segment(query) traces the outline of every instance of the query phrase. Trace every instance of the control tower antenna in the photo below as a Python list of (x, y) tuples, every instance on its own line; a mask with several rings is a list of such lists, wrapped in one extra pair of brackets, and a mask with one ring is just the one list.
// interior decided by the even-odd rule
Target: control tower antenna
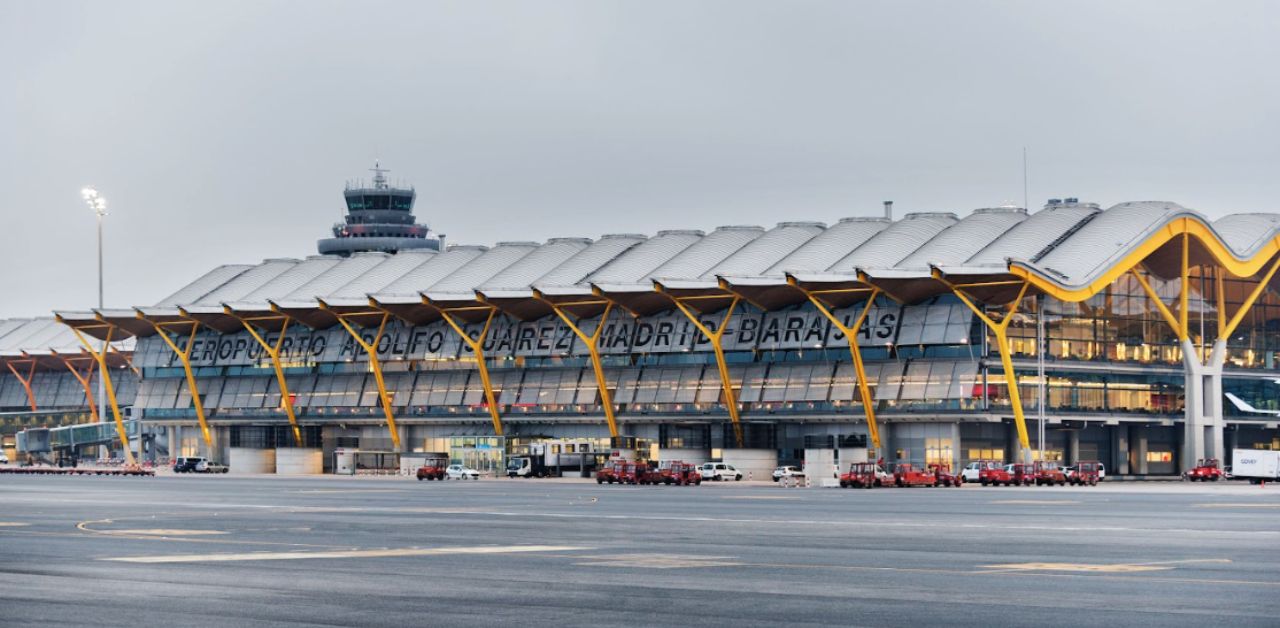
[(375, 173), (373, 179), (374, 189), (388, 189), (387, 178), (386, 180), (385, 174), (391, 171), (390, 170), (380, 168), (380, 164), (379, 160), (375, 160), (375, 167), (369, 170)]

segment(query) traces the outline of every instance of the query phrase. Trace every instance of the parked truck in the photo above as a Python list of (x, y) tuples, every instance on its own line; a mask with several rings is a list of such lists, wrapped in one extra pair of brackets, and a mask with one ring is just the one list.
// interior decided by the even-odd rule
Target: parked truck
[(1253, 484), (1258, 484), (1269, 481), (1280, 481), (1280, 451), (1247, 449), (1234, 449), (1233, 454), (1232, 474), (1235, 478), (1246, 479)]
[(556, 477), (567, 473), (584, 476), (595, 469), (598, 456), (593, 443), (583, 440), (553, 440), (544, 442), (531, 443), (519, 453), (508, 457), (506, 473), (510, 478), (521, 477)]

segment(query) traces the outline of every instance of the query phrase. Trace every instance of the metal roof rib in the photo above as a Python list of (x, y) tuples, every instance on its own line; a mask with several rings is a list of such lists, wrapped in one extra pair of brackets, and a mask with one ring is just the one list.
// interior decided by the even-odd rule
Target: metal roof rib
[(842, 219), (819, 234), (763, 272), (763, 275), (781, 277), (788, 272), (821, 272), (831, 267), (871, 238), (890, 226), (890, 222), (884, 218), (872, 217), (851, 217)]
[(247, 270), (254, 268), (252, 264), (220, 265), (157, 303), (156, 307), (174, 307), (184, 304), (199, 302), (201, 298), (235, 278)]
[(1174, 203), (1154, 202), (1121, 203), (1098, 215), (1033, 262), (1025, 262), (1030, 266), (1059, 279), (1065, 285), (1082, 285), (1106, 271), (1160, 228), (1179, 214), (1192, 215), (1188, 210)]
[(240, 301), (248, 303), (264, 303), (268, 300), (282, 297), (305, 285), (340, 263), (343, 259), (336, 256), (310, 256), (243, 297)]
[(374, 252), (357, 252), (339, 262), (287, 294), (270, 297), (274, 301), (280, 303), (313, 302), (320, 297), (324, 297), (354, 280), (377, 266), (390, 257), (388, 253)]
[(861, 245), (827, 269), (827, 273), (842, 274), (852, 273), (861, 268), (891, 268), (946, 228), (958, 222), (956, 214), (947, 212), (909, 213), (902, 219), (869, 238)]
[(517, 263), (511, 265), (477, 286), (476, 290), (482, 292), (486, 290), (508, 288), (527, 288), (535, 281), (589, 248), (593, 242), (588, 238), (556, 238), (548, 241), (531, 252)]
[(636, 234), (607, 234), (598, 239), (589, 246), (531, 283), (530, 288), (544, 285), (555, 286), (566, 286), (582, 284), (588, 276), (605, 266), (639, 244), (647, 240), (647, 236)]
[(1242, 259), (1252, 257), (1268, 242), (1274, 239), (1280, 231), (1280, 214), (1247, 213), (1230, 215), (1219, 219), (1213, 223), (1213, 227), (1226, 245)]
[(765, 272), (772, 266), (824, 231), (827, 226), (822, 222), (783, 222), (758, 237), (741, 248), (701, 275), (702, 279), (715, 280), (722, 275), (758, 275)]
[(658, 232), (655, 236), (629, 249), (624, 253), (590, 275), (584, 283), (597, 284), (634, 284), (649, 278), (652, 272), (701, 239), (706, 234), (697, 230), (668, 230)]
[(523, 259), (540, 246), (535, 242), (500, 242), (491, 249), (471, 260), (443, 279), (420, 291), (425, 294), (462, 294), (474, 297), (475, 288), (507, 268)]
[(454, 245), (391, 282), (373, 294), (379, 301), (399, 297), (405, 297), (414, 302), (420, 302), (421, 298), (419, 293), (452, 274), (472, 260), (482, 255), (488, 248), (483, 246), (461, 245)]
[(428, 249), (413, 249), (405, 251), (400, 251), (386, 259), (376, 266), (325, 296), (325, 302), (332, 303), (367, 304), (369, 294), (377, 292), (432, 260), (439, 253)]
[(269, 259), (258, 265), (246, 270), (200, 298), (190, 303), (175, 303), (176, 306), (196, 305), (201, 306), (216, 306), (220, 307), (223, 302), (238, 301), (297, 264), (300, 260), (292, 259)]
[(928, 271), (932, 264), (962, 263), (1028, 218), (1023, 208), (991, 208), (977, 210), (958, 222), (946, 228), (895, 265), (895, 269)]

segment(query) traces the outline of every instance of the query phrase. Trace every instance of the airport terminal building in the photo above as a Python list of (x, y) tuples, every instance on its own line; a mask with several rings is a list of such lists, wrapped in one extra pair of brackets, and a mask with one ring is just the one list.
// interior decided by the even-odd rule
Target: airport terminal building
[[(414, 197), (377, 179), (372, 187), (346, 190), (350, 218), (323, 245), (328, 254), (217, 267), (156, 304), (125, 310), (57, 312), (59, 333), (80, 334), (82, 357), (105, 359), (123, 416), (138, 419), (171, 455), (198, 454), (264, 467), (305, 452), (328, 469), (334, 451), (444, 452), (481, 470), (499, 469), (512, 448), (547, 437), (591, 439), (602, 447), (634, 448), (644, 456), (799, 463), (808, 449), (867, 447), (873, 456), (922, 464), (1036, 456), (1070, 462), (1097, 458), (1114, 474), (1174, 474), (1204, 456), (1225, 457), (1232, 447), (1280, 447), (1280, 276), (1280, 214), (1237, 214), (1214, 220), (1170, 202), (1127, 202), (1105, 209), (1073, 199), (1055, 200), (1034, 213), (1015, 207), (843, 219), (834, 223), (787, 221), (770, 228), (740, 226), (475, 246), (448, 245), (410, 216)], [(38, 363), (39, 346), (0, 335), (9, 369), (0, 380), (2, 410), (38, 408), (14, 364)], [(88, 404), (94, 390), (76, 377), (64, 403)], [(131, 343), (122, 350), (96, 354), (97, 339)], [(73, 374), (44, 359), (56, 386)]]

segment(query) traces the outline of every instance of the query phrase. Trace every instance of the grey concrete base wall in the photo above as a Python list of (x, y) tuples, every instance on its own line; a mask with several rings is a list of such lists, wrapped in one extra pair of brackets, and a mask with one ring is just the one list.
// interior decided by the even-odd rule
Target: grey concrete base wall
[(228, 449), (229, 453), (229, 473), (236, 474), (270, 474), (276, 472), (276, 449), (254, 449), (233, 447)]
[(821, 485), (822, 479), (832, 479), (838, 477), (835, 464), (835, 449), (805, 449), (804, 470), (807, 478), (813, 485)]
[(301, 448), (280, 448), (275, 450), (275, 472), (279, 475), (320, 475), (323, 471), (323, 454), (321, 449)]
[(777, 451), (772, 449), (735, 449), (727, 448), (722, 450), (722, 461), (735, 467), (744, 474), (744, 479), (764, 480), (770, 478), (773, 471), (777, 465)]
[(659, 451), (659, 460), (678, 460), (695, 464), (700, 464), (710, 461), (710, 451), (705, 449), (675, 448), (661, 448)]

